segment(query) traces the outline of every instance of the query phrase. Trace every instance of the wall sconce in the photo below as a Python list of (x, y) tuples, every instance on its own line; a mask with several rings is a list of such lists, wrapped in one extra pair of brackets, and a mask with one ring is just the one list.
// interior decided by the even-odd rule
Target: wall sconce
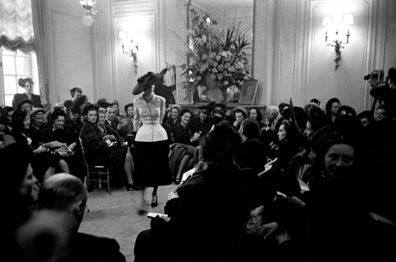
[(139, 48), (138, 43), (133, 41), (132, 37), (129, 36), (128, 32), (122, 31), (119, 32), (119, 37), (121, 41), (121, 45), (123, 54), (127, 55), (133, 59), (133, 64), (135, 75), (137, 72), (137, 55)]
[(333, 16), (327, 16), (323, 18), (322, 25), (326, 27), (325, 38), (325, 42), (327, 46), (335, 47), (336, 56), (334, 60), (335, 64), (335, 70), (337, 70), (340, 65), (341, 55), (341, 48), (345, 48), (345, 45), (349, 43), (349, 38), (351, 35), (349, 29), (350, 25), (354, 24), (354, 20), (352, 15), (344, 15), (346, 16), (338, 15)]
[(80, 0), (80, 4), (84, 10), (85, 12), (84, 17), (83, 15), (82, 21), (84, 25), (90, 27), (94, 22), (94, 18), (93, 18), (96, 14), (97, 13), (96, 6), (96, 0)]

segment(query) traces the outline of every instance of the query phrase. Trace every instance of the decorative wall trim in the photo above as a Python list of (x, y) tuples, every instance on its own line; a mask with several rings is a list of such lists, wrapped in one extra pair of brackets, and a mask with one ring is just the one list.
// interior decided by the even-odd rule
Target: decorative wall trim
[(120, 79), (116, 79), (118, 78), (120, 73), (119, 68), (120, 64), (117, 57), (117, 48), (121, 48), (118, 46), (116, 46), (116, 41), (118, 37), (118, 32), (115, 32), (116, 26), (116, 21), (128, 18), (132, 16), (148, 16), (153, 17), (155, 31), (153, 32), (154, 36), (154, 47), (153, 49), (155, 61), (155, 65), (153, 70), (159, 71), (160, 63), (166, 59), (160, 57), (161, 53), (165, 58), (165, 51), (164, 47), (165, 43), (161, 44), (160, 42), (161, 32), (161, 28), (166, 25), (161, 25), (160, 21), (159, 8), (163, 8), (160, 5), (159, 0), (145, 1), (136, 1), (120, 1), (114, 2), (112, 7), (111, 28), (111, 47), (112, 67), (113, 77), (112, 81), (113, 85), (114, 97), (119, 97), (120, 85)]
[[(366, 14), (368, 18), (368, 25), (366, 26), (365, 39), (368, 40), (364, 42), (366, 43), (364, 50), (365, 50), (365, 56), (362, 75), (366, 75), (375, 69), (384, 69), (385, 63), (386, 35), (386, 12), (388, 5), (387, 1), (375, 0), (364, 0), (363, 2), (367, 9)], [(362, 93), (360, 98), (360, 102), (361, 108), (370, 109), (373, 101), (373, 98), (369, 95), (370, 87), (366, 80), (362, 85)]]
[(56, 81), (57, 71), (58, 70), (55, 65), (55, 61), (59, 60), (57, 59), (57, 53), (55, 49), (54, 40), (62, 37), (57, 36), (58, 32), (56, 32), (54, 25), (56, 24), (55, 17), (57, 15), (63, 15), (71, 18), (80, 20), (81, 16), (77, 13), (72, 10), (68, 9), (61, 8), (58, 6), (50, 6), (49, 18), (51, 22), (50, 22), (48, 27), (49, 29), (49, 35), (48, 33), (49, 39), (48, 43), (49, 51), (49, 57), (48, 61), (49, 71), (49, 102), (53, 104), (64, 101), (60, 101), (60, 96)]
[[(354, 2), (364, 7), (364, 12), (360, 16), (364, 18), (360, 23), (365, 22), (362, 26), (365, 30), (360, 32), (362, 33), (363, 45), (361, 56), (363, 60), (363, 65), (358, 65), (361, 69), (359, 74), (363, 76), (375, 69), (383, 69), (385, 62), (386, 28), (386, 18), (384, 15), (386, 12), (387, 1), (375, 0), (352, 0), (348, 2)], [(302, 77), (301, 85), (300, 89), (302, 93), (302, 100), (307, 102), (307, 88), (312, 88), (312, 82), (313, 77), (312, 73), (313, 45), (314, 37), (318, 30), (318, 25), (313, 22), (318, 10), (321, 6), (334, 1), (324, 0), (312, 0), (310, 4), (309, 21), (309, 30), (305, 30), (305, 41), (307, 44), (302, 45), (307, 47), (307, 58), (305, 62), (308, 66), (302, 70), (307, 77)], [(355, 108), (359, 111), (369, 109), (371, 105), (372, 99), (369, 94), (369, 88), (367, 81), (362, 80), (360, 91), (359, 100), (358, 104), (359, 108)], [(336, 2), (342, 3), (345, 1), (337, 1)]]

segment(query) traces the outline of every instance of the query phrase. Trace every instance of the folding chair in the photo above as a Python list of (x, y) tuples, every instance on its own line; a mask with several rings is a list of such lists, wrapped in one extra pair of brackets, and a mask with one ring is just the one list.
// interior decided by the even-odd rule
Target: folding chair
[(83, 145), (83, 142), (81, 138), (79, 138), (80, 145), (82, 150), (83, 160), (87, 171), (86, 176), (84, 183), (85, 183), (87, 187), (91, 185), (91, 183), (98, 183), (98, 188), (102, 190), (102, 183), (106, 183), (106, 188), (108, 193), (111, 194), (110, 187), (110, 173), (108, 168), (107, 168), (103, 165), (92, 165), (94, 166), (89, 165), (86, 159), (86, 153), (87, 153)]

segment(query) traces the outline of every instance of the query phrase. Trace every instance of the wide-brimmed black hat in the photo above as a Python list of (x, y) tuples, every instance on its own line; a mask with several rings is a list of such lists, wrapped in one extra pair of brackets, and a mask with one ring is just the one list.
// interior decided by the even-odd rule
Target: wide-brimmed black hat
[(158, 83), (162, 83), (164, 78), (164, 76), (167, 71), (167, 70), (165, 67), (160, 73), (148, 72), (142, 76), (137, 79), (137, 85), (133, 88), (132, 93), (133, 95), (137, 95), (141, 93), (152, 85)]

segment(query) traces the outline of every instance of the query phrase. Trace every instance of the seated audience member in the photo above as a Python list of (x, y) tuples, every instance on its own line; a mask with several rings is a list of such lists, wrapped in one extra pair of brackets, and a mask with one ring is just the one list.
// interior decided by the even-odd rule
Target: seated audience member
[(386, 107), (382, 106), (378, 106), (374, 113), (374, 117), (373, 117), (376, 122), (379, 122), (383, 120), (388, 118), (388, 113)]
[(266, 107), (265, 115), (264, 118), (265, 126), (261, 131), (261, 137), (260, 139), (265, 146), (267, 147), (268, 153), (268, 157), (272, 159), (274, 159), (276, 156), (272, 154), (270, 149), (270, 145), (278, 142), (277, 132), (277, 128), (279, 128), (279, 124), (281, 121), (282, 117), (277, 106), (273, 105), (271, 105)]
[(30, 127), (30, 115), (25, 111), (16, 110), (12, 116), (12, 135), (17, 142), (20, 143), (30, 146), (31, 146), (32, 141), (30, 137), (28, 132)]
[(326, 118), (328, 122), (327, 124), (334, 130), (338, 130), (340, 127), (341, 122), (340, 117), (341, 119), (340, 112), (340, 100), (337, 98), (332, 98), (328, 100), (326, 104), (325, 109)]
[(29, 100), (23, 100), (25, 101), (21, 101), (17, 106), (17, 110), (24, 111), (28, 112), (28, 113), (32, 112), (33, 108), (33, 105), (31, 101)]
[(118, 125), (117, 129), (121, 138), (122, 138), (124, 142), (127, 142), (129, 146), (132, 146), (132, 144), (134, 137), (133, 121), (134, 115), (134, 110), (133, 103), (129, 103), (124, 107), (125, 113), (125, 115), (121, 117)]
[(197, 132), (193, 135), (190, 126), (190, 124), (192, 116), (192, 112), (188, 109), (184, 109), (180, 114), (180, 121), (178, 125), (173, 128), (172, 134), (173, 142), (176, 143), (180, 143), (188, 145), (192, 145), (193, 144), (199, 139), (200, 135), (201, 134)]
[(32, 140), (29, 135), (28, 131), (30, 126), (30, 118), (26, 111), (16, 111), (13, 115), (12, 123), (13, 127), (12, 135), (16, 142), (21, 144), (28, 145), (31, 149), (33, 153), (33, 158), (32, 163), (34, 171), (40, 182), (44, 177), (47, 177), (51, 175), (55, 167), (62, 171), (68, 171), (69, 169), (67, 164), (63, 159), (54, 158), (50, 152), (52, 150), (58, 148), (64, 144), (57, 141), (53, 141), (39, 145), (36, 149), (32, 147)]
[(208, 114), (208, 110), (206, 106), (205, 107), (199, 109), (198, 117), (193, 117), (192, 121), (191, 122), (191, 129), (192, 133), (197, 133), (198, 131), (201, 135), (202, 136), (206, 135), (209, 131), (212, 125)]
[(299, 195), (300, 189), (297, 178), (294, 174), (290, 173), (291, 160), (295, 156), (297, 152), (298, 146), (296, 142), (297, 134), (297, 130), (295, 126), (292, 122), (287, 120), (283, 120), (280, 125), (278, 133), (278, 137), (279, 143), (272, 146), (272, 150), (274, 150), (277, 157), (278, 161), (275, 166), (274, 172), (275, 178), (278, 191), (282, 192), (288, 196), (294, 196)]
[(239, 130), (240, 127), (243, 120), (245, 120), (247, 117), (248, 116), (245, 108), (243, 107), (235, 107), (233, 111), (233, 116), (235, 121), (233, 123), (234, 128), (237, 130)]
[(373, 117), (372, 112), (367, 110), (368, 111), (363, 111), (358, 114), (357, 117), (361, 124), (363, 128), (367, 128), (371, 126), (374, 120)]
[(62, 145), (58, 148), (54, 148), (51, 152), (52, 161), (58, 161), (62, 160), (66, 162), (69, 169), (72, 174), (78, 177), (83, 180), (85, 173), (85, 169), (82, 160), (83, 160), (80, 146), (78, 142), (78, 136), (70, 132), (70, 129), (66, 128), (65, 125), (66, 113), (60, 109), (56, 109), (50, 116), (51, 122), (53, 123), (51, 128), (48, 128), (42, 131), (42, 136), (40, 142), (43, 144), (49, 143), (53, 141), (59, 141)]
[(42, 135), (43, 128), (43, 124), (45, 121), (45, 110), (41, 108), (38, 108), (33, 110), (30, 114), (30, 127), (28, 131), (29, 135), (32, 140), (32, 147), (36, 149), (39, 145), (40, 140)]
[(42, 108), (43, 106), (41, 103), (41, 99), (39, 95), (37, 95), (33, 94), (33, 80), (30, 78), (21, 78), (19, 79), (18, 80), (18, 85), (23, 88), (25, 92), (23, 93), (19, 93), (15, 94), (12, 102), (12, 106), (16, 109), (18, 109), (18, 105), (22, 102), (27, 100), (31, 102), (32, 107), (37, 107)]
[[(81, 131), (80, 135), (83, 142), (83, 145), (86, 151), (86, 159), (89, 165), (104, 165), (112, 171), (120, 169), (123, 167), (127, 180), (126, 186), (128, 191), (132, 189), (132, 172), (133, 164), (132, 157), (129, 151), (128, 147), (124, 146), (116, 130), (105, 124), (105, 113), (101, 112), (98, 119), (98, 109), (95, 105), (87, 104), (83, 111), (84, 122)], [(119, 181), (117, 182), (121, 182), (121, 178), (118, 177)]]
[(81, 128), (82, 128), (81, 114), (81, 110), (79, 108), (73, 107), (72, 107), (70, 111), (69, 116), (70, 117), (66, 118), (65, 125), (65, 127), (73, 138), (75, 140), (73, 141), (78, 141), (79, 136)]
[(122, 116), (120, 110), (120, 105), (118, 101), (116, 100), (114, 100), (111, 104), (114, 106), (112, 107), (116, 109), (116, 116), (118, 122)]
[(1, 236), (3, 250), (2, 254), (10, 258), (14, 261), (21, 261), (19, 256), (20, 254), (16, 244), (15, 235), (16, 230), (24, 223), (30, 219), (31, 214), (35, 207), (39, 189), (37, 181), (33, 175), (31, 164), (32, 156), (31, 149), (26, 145), (19, 143), (15, 143), (4, 148), (0, 149), (0, 162), (2, 177), (2, 182), (4, 186), (0, 193), (2, 199), (7, 200), (2, 205), (2, 214), (0, 218), (1, 224), (3, 228)]
[(126, 104), (124, 108), (125, 116), (126, 117), (132, 120), (133, 120), (134, 114), (134, 107), (133, 103), (130, 103)]
[(255, 121), (259, 124), (260, 130), (264, 127), (264, 123), (262, 121), (262, 115), (261, 111), (257, 108), (250, 108), (248, 112), (248, 115), (251, 120)]
[(283, 115), (285, 110), (289, 108), (289, 104), (285, 103), (281, 103), (280, 102), (279, 107), (274, 105), (270, 105), (266, 107), (265, 116), (268, 122), (267, 125), (267, 130), (270, 130), (276, 134), (277, 134), (279, 127), (281, 122), (285, 119)]
[(313, 180), (310, 185), (310, 191), (303, 194), (306, 203), (308, 219), (308, 238), (310, 250), (306, 253), (308, 261), (361, 261), (365, 260), (386, 261), (392, 261), (389, 250), (383, 253), (378, 251), (385, 248), (377, 242), (386, 243), (390, 239), (383, 236), (379, 237), (376, 227), (370, 219), (368, 195), (371, 190), (367, 186), (367, 162), (361, 149), (362, 142), (353, 137), (346, 137), (342, 134), (330, 133), (323, 138), (312, 170), (313, 174)]
[(164, 123), (163, 125), (167, 132), (167, 133), (172, 134), (173, 131), (175, 127), (179, 124), (180, 120), (180, 116), (181, 108), (179, 105), (175, 104), (174, 105), (170, 105), (169, 117), (165, 120), (164, 118), (163, 124)]
[[(183, 184), (179, 186), (175, 192), (176, 197), (168, 201), (166, 205), (166, 212), (170, 216), (167, 221), (158, 217), (153, 220), (151, 230), (140, 232), (137, 238), (134, 251), (136, 261), (155, 261), (159, 260), (172, 261), (234, 261), (237, 247), (244, 222), (248, 216), (249, 210), (243, 184), (244, 179), (241, 171), (233, 162), (235, 154), (240, 148), (241, 140), (240, 135), (226, 120), (216, 125), (214, 129), (201, 139), (199, 156), (200, 162), (197, 167), (197, 172), (193, 175)], [(231, 211), (230, 215), (224, 214)], [(170, 253), (169, 250), (177, 250)]]
[(305, 255), (298, 255), (303, 249), (308, 252), (305, 239), (306, 231), (305, 203), (299, 199), (294, 197), (287, 197), (274, 191), (273, 184), (265, 178), (261, 178), (249, 188), (249, 192), (256, 190), (255, 198), (251, 210), (249, 218), (245, 224), (239, 247), (239, 261), (254, 261), (260, 258), (264, 261), (272, 262), (281, 261), (307, 261)]
[(97, 100), (96, 104), (99, 108), (103, 108), (106, 109), (109, 103), (105, 98), (101, 98)]
[(65, 254), (62, 261), (125, 261), (125, 257), (120, 251), (120, 247), (115, 239), (95, 236), (78, 232), (79, 227), (83, 219), (87, 201), (87, 193), (84, 185), (79, 179), (72, 175), (64, 173), (60, 173), (53, 176), (44, 182), (38, 200), (38, 209), (58, 212), (68, 215), (69, 219), (67, 227), (67, 232), (70, 236), (68, 244), (61, 252)]
[[(192, 163), (190, 160), (194, 157), (196, 150), (196, 146), (201, 135), (198, 131), (193, 135), (190, 128), (190, 123), (192, 115), (191, 111), (187, 109), (183, 109), (180, 115), (181, 120), (179, 124), (174, 128), (172, 133), (173, 143), (170, 148), (171, 148), (170, 154), (173, 158), (177, 157), (182, 158), (177, 160), (177, 162), (179, 165), (177, 169), (176, 174), (172, 174), (174, 175), (176, 184), (180, 183), (183, 173), (188, 169), (192, 167)], [(186, 153), (181, 155), (176, 152), (179, 152), (179, 147), (182, 147)], [(176, 160), (171, 158), (170, 162)]]
[(311, 140), (313, 135), (317, 132), (323, 128), (328, 126), (325, 114), (321, 108), (315, 104), (310, 103), (305, 106), (304, 109), (306, 112), (307, 116), (307, 120), (304, 132), (308, 139)]
[(242, 123), (239, 131), (242, 136), (242, 141), (241, 150), (236, 156), (236, 162), (240, 168), (250, 168), (254, 169), (257, 174), (263, 170), (265, 165), (267, 161), (267, 154), (266, 149), (259, 139), (260, 137), (260, 132), (258, 123), (254, 120), (249, 119), (245, 119)]
[(83, 94), (83, 92), (81, 88), (77, 87), (72, 87), (74, 88), (70, 89), (70, 94), (72, 98), (71, 100), (67, 100), (63, 103), (67, 110), (67, 113), (70, 114), (71, 109), (78, 98), (82, 96)]
[(106, 114), (105, 123), (115, 130), (117, 130), (118, 124), (119, 124), (119, 120), (117, 116), (118, 112), (117, 108), (113, 106), (115, 105), (113, 104), (108, 104), (106, 110)]
[(11, 134), (12, 126), (12, 116), (15, 111), (15, 110), (13, 107), (9, 106), (5, 106), (1, 108), (0, 124), (3, 125), (4, 125), (4, 133), (9, 135)]

